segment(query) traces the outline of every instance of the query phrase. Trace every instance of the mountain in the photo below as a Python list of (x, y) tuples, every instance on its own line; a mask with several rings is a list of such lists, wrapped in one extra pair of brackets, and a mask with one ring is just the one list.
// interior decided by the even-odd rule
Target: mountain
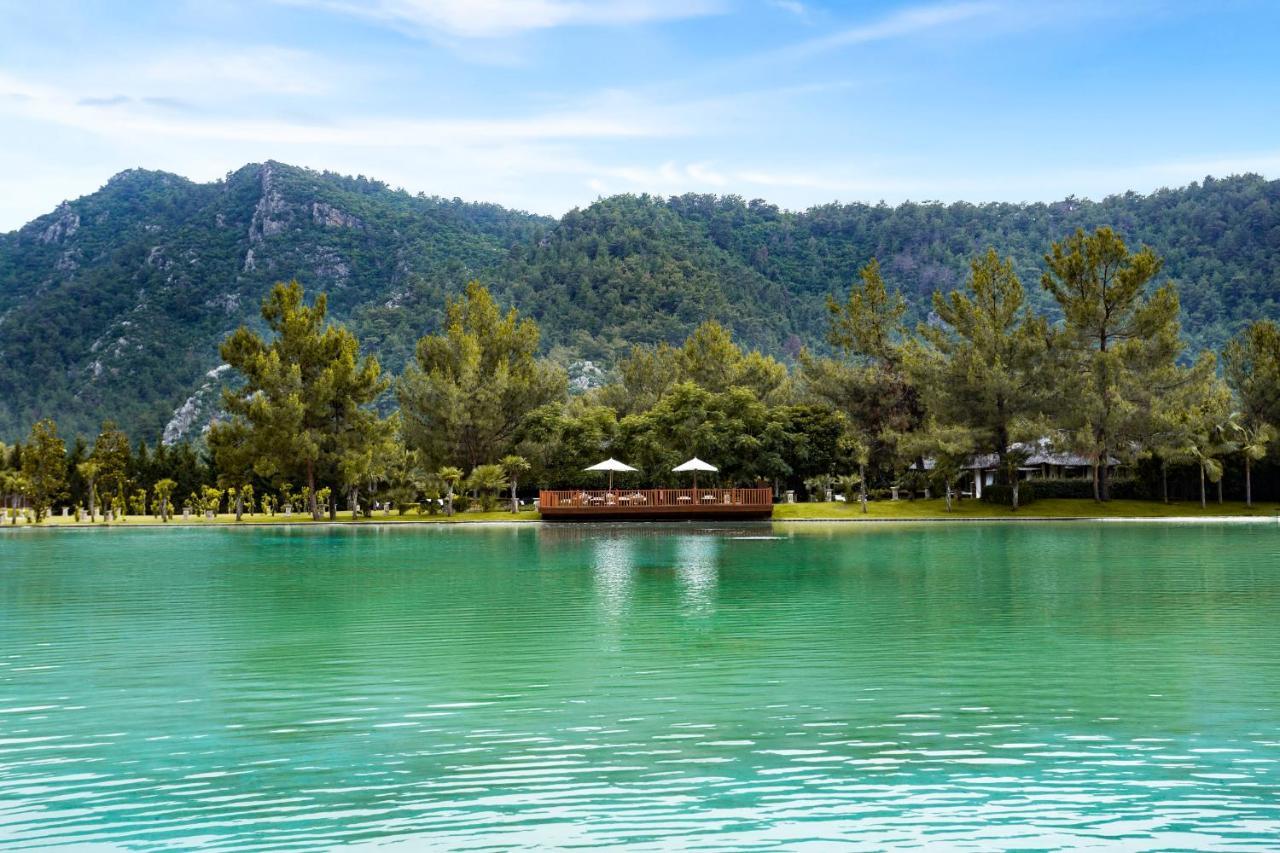
[(401, 368), (419, 336), (437, 327), (445, 297), (474, 277), (543, 324), (544, 344), (560, 358), (606, 363), (632, 343), (681, 340), (702, 319), (719, 318), (752, 345), (787, 357), (803, 346), (823, 347), (826, 295), (843, 293), (861, 265), (876, 255), (889, 282), (906, 293), (914, 320), (928, 319), (930, 293), (962, 285), (970, 257), (990, 245), (1012, 258), (1039, 308), (1052, 309), (1038, 285), (1042, 257), (1051, 243), (1076, 229), (1112, 225), (1132, 244), (1149, 244), (1166, 259), (1165, 276), (1178, 282), (1191, 345), (1217, 348), (1247, 320), (1280, 315), (1280, 183), (1253, 176), (1211, 179), (1176, 190), (1043, 204), (831, 204), (796, 213), (733, 196), (611, 196), (556, 220), (482, 204), (408, 194), (371, 179), (345, 177), (270, 162), (245, 166), (218, 182), (200, 184), (166, 173), (131, 169), (100, 188), (0, 238), (0, 438), (18, 439), (38, 416), (54, 416), (67, 434), (93, 434), (100, 418), (113, 417), (135, 436), (179, 438), (202, 427), (226, 377), (216, 351), (221, 339), (240, 323), (257, 324), (257, 305), (273, 281), (297, 277), (312, 292), (327, 291), (333, 318), (346, 322), (392, 371)]

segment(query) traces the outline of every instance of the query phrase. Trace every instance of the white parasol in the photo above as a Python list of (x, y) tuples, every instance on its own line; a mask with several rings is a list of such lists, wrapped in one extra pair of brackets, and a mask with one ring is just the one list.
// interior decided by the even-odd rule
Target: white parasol
[(696, 493), (697, 487), (697, 474), (700, 472), (717, 472), (719, 468), (702, 460), (695, 456), (672, 469), (672, 472), (693, 472), (694, 476), (693, 483), (693, 487)]
[(613, 482), (613, 472), (635, 472), (639, 470), (611, 457), (610, 458), (594, 465), (583, 469), (586, 471), (607, 471), (609, 474), (609, 484), (608, 489), (612, 492)]

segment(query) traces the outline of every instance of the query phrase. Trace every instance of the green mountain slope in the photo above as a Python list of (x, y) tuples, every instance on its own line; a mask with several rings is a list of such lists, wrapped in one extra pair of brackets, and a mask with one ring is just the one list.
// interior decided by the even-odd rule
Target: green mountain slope
[(376, 183), (269, 163), (244, 167), (218, 183), (199, 185), (170, 174), (134, 170), (117, 175), (101, 191), (67, 204), (0, 240), (0, 435), (15, 436), (41, 415), (55, 416), (70, 431), (90, 432), (101, 417), (115, 417), (134, 434), (158, 436), (183, 402), (218, 364), (217, 343), (241, 322), (256, 322), (258, 304), (272, 282), (297, 276), (312, 289), (328, 291), (334, 317), (347, 320), (359, 312), (379, 349), (401, 362), (417, 336), (431, 326), (432, 315), (392, 309), (393, 320), (382, 317), (377, 306), (394, 306), (408, 294), (426, 294), (417, 300), (438, 314), (444, 293), (456, 283), (501, 267), (511, 246), (533, 242), (552, 222), (494, 206), (412, 196)]
[(1013, 257), (1030, 291), (1048, 308), (1038, 286), (1041, 257), (1051, 243), (1077, 227), (1114, 226), (1132, 243), (1147, 243), (1166, 258), (1165, 274), (1180, 285), (1187, 331), (1194, 347), (1217, 347), (1244, 322), (1260, 316), (1280, 317), (1280, 183), (1246, 175), (1157, 193), (1028, 205), (990, 204), (827, 205), (796, 213), (730, 196), (612, 197), (554, 220), (487, 205), (410, 195), (376, 182), (270, 163), (243, 167), (222, 181), (200, 185), (171, 174), (134, 170), (117, 175), (106, 186), (0, 238), (0, 439), (18, 438), (38, 416), (55, 416), (68, 433), (92, 433), (101, 417), (114, 417), (134, 435), (180, 437), (204, 426), (221, 382), (217, 345), (236, 324), (256, 322), (257, 305), (271, 282), (297, 276), (310, 291), (327, 290), (333, 316), (348, 323), (392, 371), (401, 368), (418, 336), (437, 327), (444, 298), (475, 276), (543, 324), (545, 344), (606, 363), (632, 342), (679, 341), (702, 319), (719, 318), (746, 342), (784, 356), (823, 342), (826, 294), (841, 293), (870, 256), (879, 256), (888, 281), (906, 292), (915, 320), (927, 320), (931, 291), (960, 285), (970, 257), (990, 245)]

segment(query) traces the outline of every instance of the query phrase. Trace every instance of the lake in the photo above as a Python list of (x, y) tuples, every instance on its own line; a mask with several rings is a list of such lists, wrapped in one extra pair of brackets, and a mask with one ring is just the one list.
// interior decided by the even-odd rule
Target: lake
[(952, 525), (476, 526), (17, 531), (0, 534), (0, 846), (21, 849), (67, 844), (109, 849), (310, 849), (340, 846), (514, 849), (593, 845), (646, 849), (880, 849), (915, 846), (1276, 849), (1280, 816), (1280, 524), (965, 523)]

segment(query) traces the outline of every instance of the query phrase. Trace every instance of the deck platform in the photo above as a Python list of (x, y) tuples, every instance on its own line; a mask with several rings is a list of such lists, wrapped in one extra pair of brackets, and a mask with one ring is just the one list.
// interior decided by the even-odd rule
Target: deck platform
[(759, 520), (771, 518), (773, 509), (772, 492), (769, 488), (743, 489), (677, 489), (541, 490), (539, 500), (541, 518), (548, 521), (691, 520)]

